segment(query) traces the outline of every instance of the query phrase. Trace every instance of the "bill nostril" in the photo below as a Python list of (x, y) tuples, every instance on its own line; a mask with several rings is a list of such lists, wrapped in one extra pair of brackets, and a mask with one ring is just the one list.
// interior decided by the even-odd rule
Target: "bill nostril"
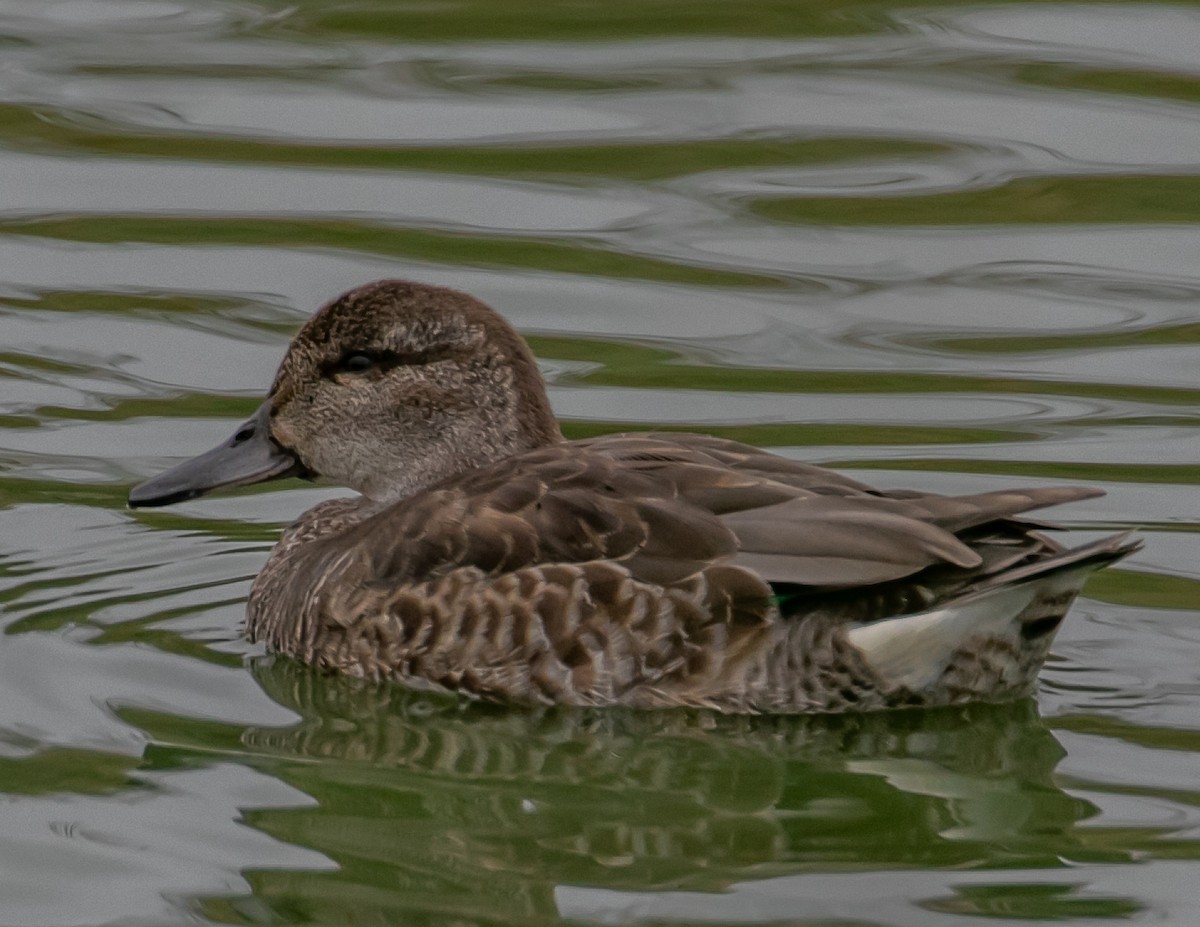
[(251, 439), (255, 433), (255, 428), (251, 425), (245, 425), (233, 435), (232, 445), (237, 446)]

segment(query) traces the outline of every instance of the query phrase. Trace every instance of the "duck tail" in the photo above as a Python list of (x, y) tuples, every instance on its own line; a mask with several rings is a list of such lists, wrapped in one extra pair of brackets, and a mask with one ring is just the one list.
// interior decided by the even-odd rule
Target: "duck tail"
[(1055, 633), (1089, 574), (1138, 550), (1142, 542), (1123, 533), (998, 573), (965, 591), (959, 596), (925, 612), (860, 625), (846, 632), (848, 641), (858, 648), (885, 688), (911, 694), (915, 704), (946, 704), (969, 700), (1000, 700), (1029, 695)]

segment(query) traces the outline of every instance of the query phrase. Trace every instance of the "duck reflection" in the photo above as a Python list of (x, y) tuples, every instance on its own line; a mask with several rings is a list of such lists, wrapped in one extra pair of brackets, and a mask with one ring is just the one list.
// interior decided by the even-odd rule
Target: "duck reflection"
[(643, 890), (672, 888), (715, 892), (736, 881), (809, 871), (909, 867), (1038, 866), (1078, 851), (1071, 829), (1091, 808), (1053, 785), (1053, 771), (1062, 749), (1039, 720), (1033, 703), (828, 718), (717, 716), (700, 712), (518, 711), (421, 695), (398, 687), (333, 678), (286, 661), (264, 660), (253, 669), (265, 692), (303, 718), (288, 729), (248, 728), (241, 737), (254, 762), (315, 798), (314, 807), (251, 812), (246, 820), (277, 838), (321, 851), (340, 867), (335, 873), (248, 872), (255, 898), (205, 902), (205, 915), (220, 920), (288, 919), (302, 908), (305, 921), (346, 923), (387, 918), (453, 924), (558, 922), (553, 889), (560, 884)]

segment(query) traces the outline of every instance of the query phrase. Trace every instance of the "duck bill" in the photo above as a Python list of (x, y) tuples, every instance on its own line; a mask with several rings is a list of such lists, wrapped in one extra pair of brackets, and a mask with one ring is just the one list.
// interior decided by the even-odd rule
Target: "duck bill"
[(275, 442), (270, 435), (270, 399), (224, 443), (137, 486), (130, 492), (128, 503), (131, 508), (169, 505), (198, 497), (217, 489), (248, 485), (300, 474), (304, 469), (295, 455)]

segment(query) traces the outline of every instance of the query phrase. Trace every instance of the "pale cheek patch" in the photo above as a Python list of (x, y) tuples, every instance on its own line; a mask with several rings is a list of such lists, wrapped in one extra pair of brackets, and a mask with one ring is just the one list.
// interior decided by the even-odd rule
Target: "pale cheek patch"
[(271, 438), (283, 447), (292, 448), (295, 446), (295, 435), (285, 423), (277, 419), (271, 422), (270, 429), (270, 434)]

